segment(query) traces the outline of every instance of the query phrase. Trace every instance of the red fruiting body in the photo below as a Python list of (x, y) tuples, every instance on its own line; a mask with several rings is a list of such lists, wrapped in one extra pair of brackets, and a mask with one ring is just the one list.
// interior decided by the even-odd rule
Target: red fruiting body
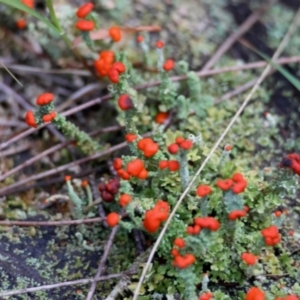
[(175, 65), (174, 61), (172, 59), (168, 59), (168, 61), (167, 59), (163, 65), (163, 69), (168, 72), (169, 71), (173, 69)]
[(79, 7), (76, 13), (77, 17), (80, 18), (84, 18), (93, 10), (94, 6), (94, 4), (90, 2), (89, 2), (87, 3), (86, 3)]
[(221, 190), (225, 191), (229, 190), (232, 186), (233, 185), (233, 181), (231, 179), (227, 179), (225, 180), (218, 180), (216, 183), (216, 184)]
[(239, 218), (243, 217), (248, 213), (244, 210), (235, 210), (231, 212), (230, 212), (228, 216), (228, 218), (232, 221), (233, 221)]
[(113, 166), (115, 170), (118, 170), (122, 168), (122, 166), (123, 162), (121, 158), (116, 158), (113, 163)]
[(138, 43), (140, 43), (144, 40), (144, 36), (140, 35), (138, 35), (136, 39)]
[(139, 140), (137, 144), (137, 148), (142, 151), (144, 152), (144, 156), (148, 158), (153, 156), (157, 153), (159, 149), (158, 144), (154, 142), (151, 138), (144, 138), (140, 140)]
[(92, 31), (94, 29), (95, 25), (93, 21), (87, 20), (80, 20), (76, 22), (76, 28), (82, 31)]
[(148, 143), (153, 143), (153, 140), (150, 138), (142, 138), (142, 139), (138, 141), (137, 146), (138, 149), (143, 151)]
[(168, 161), (167, 160), (163, 160), (159, 162), (159, 167), (160, 169), (164, 169), (168, 167)]
[(56, 114), (56, 112), (52, 111), (50, 113), (43, 116), (42, 118), (43, 122), (51, 122), (54, 118), (55, 120)]
[(117, 213), (113, 212), (109, 214), (108, 214), (106, 218), (106, 220), (109, 226), (112, 227), (116, 226), (119, 223), (120, 217)]
[(144, 164), (142, 160), (138, 159), (135, 159), (133, 160), (127, 164), (127, 168), (126, 168), (128, 173), (133, 176), (138, 177), (138, 176), (144, 168)]
[(83, 180), (81, 184), (82, 188), (83, 187), (89, 186), (87, 185), (89, 184), (87, 180)]
[(169, 153), (174, 154), (176, 154), (179, 150), (179, 146), (175, 143), (174, 143), (170, 145), (169, 144), (168, 149)]
[(163, 48), (164, 47), (164, 43), (162, 41), (158, 40), (156, 43), (156, 47), (159, 48)]
[(242, 174), (240, 173), (236, 173), (232, 176), (232, 180), (237, 183), (241, 181), (244, 181), (245, 180)]
[(37, 128), (37, 126), (35, 116), (33, 112), (34, 111), (29, 111), (26, 113), (25, 120), (28, 126), (32, 127)]
[(196, 235), (200, 233), (201, 229), (201, 227), (200, 226), (196, 224), (197, 225), (192, 226), (188, 226), (187, 229), (187, 233), (191, 235)]
[(101, 193), (101, 191), (105, 191), (106, 190), (106, 186), (105, 183), (101, 183), (98, 185), (98, 189)]
[(230, 145), (226, 145), (224, 148), (225, 151), (231, 151), (232, 150), (232, 146)]
[(181, 238), (176, 238), (173, 243), (175, 245), (179, 248), (183, 248), (185, 245), (185, 241)]
[(247, 186), (247, 182), (244, 178), (242, 174), (238, 173), (235, 173), (232, 177), (232, 179), (234, 182), (235, 183), (232, 188), (232, 192), (238, 194), (244, 191)]
[[(160, 225), (160, 221), (153, 216), (153, 213), (152, 211), (147, 211), (149, 212), (146, 212), (144, 222), (143, 220), (143, 225), (146, 230), (151, 233), (153, 233), (157, 231)], [(151, 212), (152, 214), (148, 214), (146, 213)]]
[(133, 102), (132, 101), (128, 94), (122, 94), (118, 99), (118, 104), (121, 110), (128, 110), (134, 108)]
[(158, 152), (159, 148), (158, 144), (153, 142), (151, 143), (146, 144), (145, 148), (144, 149), (144, 156), (148, 158), (152, 157), (153, 156)]
[(17, 25), (15, 26), (19, 29), (24, 29), (27, 25), (27, 21), (24, 19), (18, 19), (15, 24)]
[(176, 160), (171, 160), (169, 161), (168, 162), (168, 167), (171, 172), (174, 172), (179, 170), (180, 166), (179, 162)]
[(133, 134), (127, 134), (126, 133), (125, 138), (128, 143), (132, 143), (133, 141), (137, 139), (137, 135)]
[(21, 0), (22, 3), (32, 9), (34, 8), (34, 0)]
[(112, 64), (114, 60), (114, 52), (113, 52), (109, 50), (105, 50), (105, 51), (100, 52), (98, 60), (94, 62), (94, 65), (98, 74), (101, 76), (105, 76), (109, 74), (108, 73), (112, 66)]
[(248, 213), (250, 209), (249, 208), (248, 206), (244, 206), (243, 210), (247, 213)]
[(148, 176), (148, 171), (145, 169), (144, 169), (139, 173), (138, 178), (142, 180), (146, 179)]
[(94, 66), (97, 72), (100, 76), (106, 76), (108, 73), (111, 67), (111, 64), (105, 62), (105, 60), (104, 60), (100, 58), (101, 59), (99, 59), (94, 62)]
[(110, 179), (105, 185), (105, 183), (101, 183), (98, 185), (98, 189), (100, 193), (102, 200), (106, 202), (112, 202), (114, 199), (114, 195), (116, 195), (117, 194), (120, 187), (120, 182), (118, 178), (112, 178), (114, 179)]
[(200, 197), (204, 197), (211, 193), (212, 191), (211, 187), (207, 185), (200, 185), (202, 186), (198, 186), (197, 189), (197, 195)]
[(173, 248), (171, 251), (172, 256), (175, 257), (180, 255), (179, 251), (177, 249)]
[(209, 229), (213, 231), (217, 231), (219, 229), (220, 225), (220, 224), (217, 220), (212, 217), (199, 217), (194, 219), (194, 223), (202, 228), (204, 228)]
[(211, 299), (213, 296), (213, 294), (209, 292), (207, 292), (205, 293), (200, 296), (199, 296), (198, 300), (211, 300)]
[(182, 145), (180, 144), (186, 140), (182, 137), (177, 137), (175, 140), (175, 141), (178, 145)]
[(247, 186), (247, 181), (245, 180), (241, 181), (238, 181), (240, 182), (234, 184), (232, 188), (232, 192), (236, 194), (242, 193), (245, 189)]
[(250, 253), (244, 252), (241, 256), (242, 260), (244, 260), (247, 265), (254, 265), (257, 261), (257, 257), (254, 255)]
[(36, 104), (39, 105), (44, 105), (48, 104), (52, 102), (54, 98), (54, 94), (50, 93), (44, 93), (40, 95), (39, 95), (36, 100)]
[(107, 183), (106, 186), (106, 190), (112, 194), (114, 195), (117, 194), (120, 187), (120, 182), (118, 178), (112, 178), (114, 179), (110, 179)]
[(277, 298), (274, 300), (299, 300), (299, 298), (295, 295), (289, 295), (287, 296), (283, 297), (285, 298)]
[(107, 75), (108, 75), (108, 76), (112, 83), (119, 83), (119, 73), (116, 69), (112, 68), (110, 68)]
[(282, 213), (282, 212), (278, 210), (277, 211), (276, 210), (274, 214), (276, 217), (280, 217)]
[(119, 27), (114, 26), (109, 29), (109, 34), (112, 39), (116, 42), (120, 41), (122, 37), (121, 31)]
[(122, 74), (123, 73), (127, 70), (126, 69), (125, 65), (121, 62), (116, 62), (112, 64), (112, 68), (118, 71), (118, 73)]
[(125, 207), (123, 206), (127, 206), (130, 202), (132, 198), (130, 195), (126, 194), (122, 194), (119, 199), (119, 202), (120, 206)]
[(73, 178), (69, 175), (66, 175), (64, 178), (65, 181), (69, 181)]
[(265, 300), (265, 293), (258, 288), (256, 287), (252, 287), (247, 293), (245, 299), (246, 300)]
[(300, 154), (294, 153), (292, 153), (283, 158), (282, 162), (280, 163), (280, 167), (285, 167), (289, 168), (296, 174), (300, 176)]
[(188, 226), (186, 232), (191, 235), (194, 234), (194, 227), (192, 226)]
[(152, 233), (156, 232), (162, 222), (166, 220), (168, 217), (170, 207), (169, 206), (167, 202), (160, 200), (156, 203), (156, 204), (154, 208), (152, 210), (148, 210), (145, 214), (145, 218), (143, 222), (144, 227), (148, 232)]
[(184, 149), (185, 150), (189, 150), (191, 147), (192, 149), (193, 143), (191, 140), (184, 140), (184, 141), (180, 143), (180, 148)]
[(271, 226), (262, 230), (261, 229), (261, 234), (262, 234), (265, 240), (265, 243), (270, 246), (273, 246), (280, 242), (281, 238), (280, 233), (279, 235), (278, 229), (275, 225), (271, 225)]
[(130, 174), (126, 171), (123, 169), (121, 169), (117, 171), (118, 176), (122, 178), (124, 180), (129, 180), (130, 178)]
[(173, 261), (173, 265), (181, 269), (187, 268), (189, 266), (193, 264), (196, 260), (195, 256), (193, 254), (189, 254), (189, 253), (182, 256), (179, 255), (175, 257)]
[(164, 124), (164, 122), (168, 119), (169, 115), (169, 113), (165, 112), (158, 112), (155, 118), (155, 122), (159, 124)]
[(99, 54), (99, 57), (105, 61), (107, 63), (112, 64), (114, 60), (114, 52), (110, 50), (103, 50), (105, 51), (101, 51)]
[(114, 198), (113, 195), (105, 190), (105, 191), (102, 192), (101, 195), (102, 200), (106, 202), (112, 202)]

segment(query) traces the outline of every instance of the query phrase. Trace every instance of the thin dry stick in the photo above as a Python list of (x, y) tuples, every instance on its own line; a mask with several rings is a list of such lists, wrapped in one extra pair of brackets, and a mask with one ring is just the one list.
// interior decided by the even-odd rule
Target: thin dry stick
[[(80, 164), (86, 163), (87, 162), (101, 157), (112, 153), (127, 146), (127, 142), (123, 142), (108, 149), (88, 157), (82, 158), (78, 160), (56, 168), (40, 173), (24, 179), (0, 190), (0, 196), (4, 196), (8, 194), (13, 192), (13, 189), (23, 185), (31, 181), (33, 181), (52, 175), (56, 174), (60, 172), (68, 169)], [(146, 137), (150, 136), (151, 132), (149, 132), (141, 136)]]
[(102, 86), (101, 85), (98, 81), (97, 83), (92, 83), (88, 85), (86, 85), (68, 97), (63, 103), (56, 107), (56, 111), (58, 112), (62, 112), (64, 110), (68, 107), (72, 105), (74, 102), (91, 93), (101, 89)]
[(271, 0), (270, 2), (266, 4), (264, 8), (258, 11), (252, 13), (236, 31), (228, 37), (225, 41), (203, 67), (201, 70), (204, 71), (210, 69), (219, 59), (223, 54), (227, 52), (236, 41), (239, 38), (245, 34), (260, 18), (268, 9), (268, 8), (276, 2), (276, 0)]
[[(223, 68), (214, 70), (201, 71), (196, 73), (199, 77), (209, 76), (221, 73), (241, 70), (259, 68), (265, 66), (266, 62), (259, 61), (254, 63), (246, 64), (242, 66), (228, 67)], [(106, 95), (105, 97), (99, 98), (94, 99), (86, 103), (76, 107), (63, 113), (64, 116), (68, 116), (94, 105), (99, 104), (103, 101), (110, 99), (111, 97), (110, 95)], [(50, 124), (43, 124), (37, 129), (30, 128), (21, 134), (5, 142), (0, 144), (0, 150), (1, 150), (23, 138), (31, 134), (36, 131), (49, 125)], [(288, 58), (283, 58), (280, 60), (276, 61), (276, 63), (281, 64), (289, 63), (298, 62), (300, 59), (299, 57), (292, 57)], [(159, 85), (162, 81), (157, 81), (142, 85), (136, 87), (137, 91), (145, 88), (153, 87)], [(188, 76), (175, 76), (170, 78), (171, 80), (176, 81), (185, 80)]]
[[(16, 167), (7, 172), (1, 176), (0, 177), (0, 181), (1, 181), (17, 172), (39, 160), (44, 157), (57, 151), (65, 147), (73, 142), (75, 140), (70, 140), (63, 143), (61, 143), (50, 148), (42, 152), (28, 160)], [(115, 131), (123, 127), (119, 126), (109, 126), (111, 127), (104, 128), (90, 133), (90, 137), (101, 133), (105, 133)]]
[[(11, 88), (0, 81), (0, 87), (6, 94), (11, 95), (12, 95), (17, 102), (25, 109), (27, 110), (31, 110), (33, 107), (27, 101)], [(61, 141), (65, 141), (65, 139), (63, 135), (55, 128), (53, 124), (49, 124), (51, 125), (47, 128), (53, 134)]]
[(254, 86), (258, 79), (258, 77), (255, 78), (247, 82), (246, 83), (239, 86), (233, 90), (228, 92), (221, 97), (215, 100), (215, 103), (218, 104), (225, 100), (227, 100), (237, 95), (242, 93), (250, 88)]
[(44, 290), (46, 290), (63, 287), (81, 284), (86, 284), (100, 281), (104, 281), (107, 280), (121, 277), (125, 275), (124, 273), (119, 273), (117, 274), (113, 274), (105, 276), (94, 278), (82, 279), (71, 281), (64, 282), (55, 284), (45, 285), (37, 287), (27, 288), (23, 289), (4, 292), (0, 292), (0, 297), (10, 296), (19, 294), (36, 292)]
[[(85, 70), (75, 69), (62, 69), (64, 70), (58, 69), (49, 69), (49, 70), (33, 67), (28, 66), (24, 65), (23, 65), (14, 64), (6, 66), (10, 69), (13, 70), (17, 73), (24, 73), (24, 72), (28, 73), (57, 74), (66, 74), (71, 75), (86, 76), (90, 77), (91, 75), (91, 73)], [(4, 67), (0, 66), (0, 69)]]
[(98, 223), (102, 221), (103, 219), (99, 217), (95, 218), (77, 220), (73, 220), (57, 221), (0, 221), (0, 226), (26, 226), (24, 227), (33, 226), (57, 226), (76, 225), (94, 223)]
[[(166, 222), (155, 243), (144, 268), (134, 293), (133, 300), (137, 300), (141, 286), (143, 282), (155, 253), (170, 223), (181, 203), (200, 174), (213, 154), (236, 121), (247, 105), (251, 98), (272, 68), (271, 64), (268, 64), (254, 86), (251, 90), (238, 110), (224, 131), (210, 151), (192, 179), (189, 184), (180, 197)], [(300, 16), (300, 8), (299, 8), (295, 17), (286, 34), (272, 58), (272, 61), (276, 60), (279, 56), (288, 42), (293, 32), (296, 28), (297, 23)]]
[[(204, 71), (200, 71), (195, 74), (200, 77), (204, 77), (219, 74), (225, 72), (232, 72), (241, 70), (254, 69), (263, 67), (267, 65), (267, 63), (262, 61), (251, 63), (239, 66), (230, 67), (226, 67), (218, 69)], [(61, 115), (67, 116), (71, 115), (77, 112), (97, 104), (99, 104), (103, 101), (108, 100), (113, 96), (110, 95), (106, 95), (101, 98), (97, 98), (89, 101), (81, 105), (69, 110)], [(36, 131), (49, 125), (50, 124), (43, 124), (37, 129), (32, 128), (28, 129), (22, 133), (9, 140), (5, 142), (0, 144), (0, 150), (1, 150), (29, 135)], [(275, 62), (278, 64), (286, 64), (290, 63), (299, 62), (300, 58), (299, 56), (294, 56), (296, 57), (284, 58), (280, 59)], [(141, 90), (147, 88), (158, 86), (162, 81), (155, 81), (147, 84), (140, 85), (136, 87), (137, 90)], [(173, 81), (179, 81), (187, 79), (187, 76), (177, 76), (169, 77)]]
[(0, 158), (8, 156), (14, 155), (20, 152), (22, 152), (30, 148), (32, 146), (28, 143), (26, 142), (18, 146), (11, 149), (10, 149), (0, 152)]
[[(226, 67), (215, 69), (196, 72), (194, 73), (199, 77), (206, 77), (223, 73), (228, 72), (235, 72), (244, 70), (248, 70), (261, 68), (266, 67), (268, 63), (264, 61), (258, 61), (256, 62), (240, 65), (230, 67)], [(282, 64), (295, 63), (300, 61), (300, 56), (294, 56), (292, 57), (284, 57), (277, 60), (276, 61), (277, 64)], [(146, 84), (140, 85), (135, 88), (138, 90), (148, 88), (160, 85), (162, 81), (157, 81), (151, 82)], [(169, 78), (174, 82), (185, 80), (189, 77), (186, 75), (181, 75), (179, 76), (173, 76)]]
[(115, 151), (123, 148), (127, 146), (127, 142), (123, 142), (108, 149), (88, 157), (85, 157), (67, 164), (38, 174), (32, 176), (24, 179), (0, 190), (0, 196), (3, 196), (13, 191), (14, 188), (21, 186), (29, 182), (37, 180), (48, 176), (57, 174), (60, 172), (67, 170), (76, 165), (82, 164), (109, 154)]
[[(109, 99), (111, 98), (110, 94), (100, 98), (96, 98), (90, 101), (69, 110), (60, 115), (67, 116), (71, 115), (77, 112), (90, 107), (97, 104), (101, 104), (103, 100), (104, 101)], [(0, 144), (0, 150), (4, 149), (5, 148), (11, 144), (29, 135), (38, 130), (48, 126), (52, 124), (50, 123), (46, 123), (48, 124), (43, 124), (36, 129), (32, 128), (29, 129), (25, 131), (21, 134), (11, 139), (6, 142)]]
[[(112, 230), (107, 243), (105, 247), (104, 253), (101, 259), (96, 276), (95, 278), (99, 278), (101, 275), (103, 271), (104, 265), (106, 261), (114, 239), (117, 232), (119, 228), (119, 226), (115, 226)], [(87, 300), (91, 300), (95, 291), (97, 283), (96, 281), (93, 281), (87, 296), (86, 299)]]

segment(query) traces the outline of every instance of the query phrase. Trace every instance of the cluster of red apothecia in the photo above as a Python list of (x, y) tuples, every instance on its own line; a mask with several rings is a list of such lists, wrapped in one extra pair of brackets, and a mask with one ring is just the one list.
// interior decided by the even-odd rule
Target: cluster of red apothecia
[(191, 225), (187, 227), (187, 233), (193, 235), (199, 234), (201, 230), (201, 229), (205, 228), (210, 230), (212, 231), (216, 231), (219, 229), (220, 225), (220, 224), (217, 220), (212, 217), (199, 217), (194, 219), (194, 225)]
[(99, 54), (99, 58), (94, 63), (95, 68), (97, 72), (100, 76), (108, 76), (108, 77), (112, 83), (118, 83), (120, 74), (123, 74), (126, 70), (126, 68), (124, 64), (118, 61), (114, 62), (115, 58), (114, 52), (109, 50), (104, 50), (106, 51), (101, 51)]
[[(23, 29), (27, 26), (27, 22), (25, 18), (21, 18), (15, 21), (17, 22), (15, 23), (17, 28), (19, 29)], [(34, 5), (34, 0), (21, 0), (22, 3), (28, 7), (32, 9), (33, 9), (35, 4)], [(27, 13), (24, 11), (22, 11), (22, 14), (24, 15)]]
[(201, 295), (198, 299), (199, 300), (211, 300), (211, 299), (213, 296), (213, 294), (209, 292), (205, 292), (205, 293)]
[(160, 226), (162, 222), (166, 221), (169, 215), (170, 206), (167, 202), (162, 200), (158, 200), (153, 209), (146, 211), (145, 216), (143, 223), (144, 228), (149, 232), (152, 233), (156, 232)]
[(271, 225), (271, 226), (262, 230), (261, 229), (261, 234), (262, 234), (265, 240), (265, 243), (270, 246), (274, 246), (275, 245), (281, 241), (281, 236), (279, 233), (278, 229), (275, 225)]
[(232, 177), (231, 179), (219, 180), (216, 183), (216, 184), (221, 190), (226, 191), (230, 189), (231, 189), (233, 193), (238, 194), (243, 192), (247, 186), (247, 182), (241, 173), (235, 173)]
[(249, 265), (254, 265), (257, 261), (257, 259), (258, 257), (251, 253), (245, 252), (243, 253), (242, 253), (241, 257), (246, 264)]
[[(266, 300), (266, 296), (264, 292), (260, 289), (256, 287), (251, 287), (253, 288), (250, 288), (246, 295), (245, 300)], [(288, 295), (284, 297), (277, 297), (273, 300), (299, 300), (299, 298), (295, 295)]]
[[(37, 97), (36, 102), (37, 105), (45, 108), (48, 105), (53, 102), (54, 96), (52, 93), (43, 93)], [(33, 111), (32, 112), (31, 110), (26, 113), (25, 120), (28, 126), (32, 127), (37, 128), (38, 124), (37, 123), (37, 119)], [(55, 111), (50, 111), (48, 106), (48, 113), (44, 113), (42, 117), (41, 118), (42, 122), (46, 123), (54, 120), (56, 116), (57, 115)]]
[(284, 167), (289, 168), (296, 174), (300, 176), (300, 154), (294, 153), (292, 153), (283, 158), (282, 162), (280, 163), (280, 167)]
[(119, 178), (112, 178), (106, 183), (100, 183), (98, 186), (99, 191), (102, 199), (106, 202), (111, 202), (113, 201), (115, 196), (118, 192), (120, 187), (120, 182)]

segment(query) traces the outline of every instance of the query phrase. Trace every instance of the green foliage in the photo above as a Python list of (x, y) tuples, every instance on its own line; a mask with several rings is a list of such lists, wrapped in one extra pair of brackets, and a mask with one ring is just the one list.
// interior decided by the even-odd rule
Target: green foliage
[(68, 121), (67, 121), (65, 117), (61, 115), (57, 115), (53, 122), (58, 129), (59, 129), (68, 137), (75, 140), (78, 146), (83, 152), (87, 154), (91, 154), (100, 149), (100, 148), (99, 144), (95, 141), (86, 133), (82, 131), (76, 126), (72, 123)]
[(51, 29), (55, 32), (59, 34), (59, 32), (58, 28), (54, 25), (47, 19), (40, 14), (34, 10), (23, 4), (21, 1), (17, 0), (0, 0), (0, 2), (4, 3), (5, 4), (26, 12), (37, 18), (45, 24)]

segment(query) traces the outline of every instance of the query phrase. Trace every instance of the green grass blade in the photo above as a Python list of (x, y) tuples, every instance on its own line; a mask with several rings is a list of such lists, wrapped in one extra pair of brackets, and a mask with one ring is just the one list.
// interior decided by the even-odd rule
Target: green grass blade
[(278, 71), (293, 85), (300, 91), (300, 80), (298, 79), (289, 72), (283, 67), (282, 66), (277, 64), (274, 62), (266, 55), (260, 51), (252, 47), (251, 46), (251, 50), (252, 50), (257, 54), (260, 56), (265, 60), (273, 67)]
[(41, 21), (58, 34), (60, 34), (59, 30), (47, 19), (40, 14), (34, 10), (25, 5), (19, 0), (0, 0), (0, 3), (3, 3), (7, 5), (18, 9), (26, 12), (37, 18)]

